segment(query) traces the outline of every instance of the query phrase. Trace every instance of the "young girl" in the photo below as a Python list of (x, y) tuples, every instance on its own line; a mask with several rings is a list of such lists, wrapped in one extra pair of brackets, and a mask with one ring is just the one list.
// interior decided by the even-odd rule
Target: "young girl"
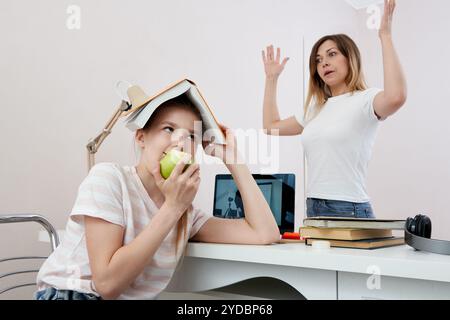
[(222, 127), (226, 137), (227, 146), (203, 144), (206, 153), (221, 159), (230, 171), (242, 196), (246, 214), (245, 219), (235, 220), (212, 217), (193, 207), (192, 203), (200, 185), (200, 172), (198, 163), (184, 168), (189, 158), (179, 162), (168, 179), (164, 180), (161, 175), (159, 162), (167, 151), (175, 148), (194, 155), (199, 140), (194, 131), (194, 122), (202, 120), (195, 108), (184, 100), (176, 98), (169, 101), (158, 108), (144, 128), (136, 132), (135, 139), (141, 151), (140, 161), (137, 166), (121, 166), (111, 163), (104, 163), (95, 165), (80, 186), (75, 204), (70, 215), (63, 241), (44, 263), (38, 275), (36, 298), (42, 300), (53, 299), (153, 299), (164, 290), (171, 278), (188, 240), (219, 243), (242, 244), (270, 244), (280, 239), (279, 230), (269, 206), (236, 148), (235, 138), (229, 129)]
[(314, 45), (310, 57), (310, 72), (309, 91), (305, 105), (304, 120), (293, 116), (284, 120), (280, 120), (276, 102), (277, 80), (288, 60), (286, 57), (280, 65), (280, 48), (275, 58), (273, 46), (267, 47), (267, 53), (262, 51), (266, 77), (266, 83), (264, 103), (264, 127), (269, 134), (285, 136), (302, 135), (302, 142), (307, 161), (308, 176), (306, 193), (307, 216), (338, 216), (362, 218), (374, 218), (374, 214), (370, 203), (365, 184), (366, 175), (378, 124), (397, 112), (406, 102), (406, 81), (392, 41), (391, 32), (392, 19), (396, 0), (386, 1), (384, 14), (379, 32), (381, 40), (384, 64), (384, 90), (367, 89), (364, 81), (359, 50), (353, 41), (346, 35), (331, 35), (323, 37)]

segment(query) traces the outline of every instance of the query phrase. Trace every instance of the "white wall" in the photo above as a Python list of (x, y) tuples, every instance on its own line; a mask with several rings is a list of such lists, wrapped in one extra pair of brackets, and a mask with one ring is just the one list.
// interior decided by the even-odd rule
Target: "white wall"
[[(369, 84), (382, 87), (380, 48), (376, 34), (365, 27), (366, 13), (355, 11), (343, 1), (329, 0), (271, 0), (219, 1), (204, 0), (136, 1), (47, 0), (43, 1), (5, 0), (0, 3), (1, 56), (0, 63), (0, 92), (3, 115), (0, 119), (0, 149), (2, 153), (0, 171), (0, 213), (29, 212), (45, 214), (59, 230), (64, 227), (79, 185), (86, 174), (85, 146), (89, 138), (98, 133), (118, 105), (119, 99), (114, 92), (115, 82), (122, 79), (141, 86), (150, 94), (185, 76), (196, 81), (221, 122), (233, 128), (261, 128), (264, 75), (260, 51), (268, 44), (279, 46), (291, 58), (280, 81), (279, 104), (282, 118), (300, 112), (302, 105), (302, 55), (301, 40), (304, 35), (308, 49), (317, 38), (328, 33), (347, 33), (355, 39), (363, 53)], [(395, 24), (395, 40), (407, 72), (410, 91), (408, 105), (397, 115), (382, 125), (375, 147), (373, 160), (370, 167), (369, 188), (378, 217), (404, 218), (425, 211), (436, 221), (434, 235), (446, 238), (450, 219), (446, 213), (447, 183), (450, 179), (447, 118), (449, 114), (444, 99), (447, 82), (449, 45), (444, 39), (448, 29), (445, 14), (450, 5), (444, 1), (399, 1), (397, 18)], [(302, 153), (299, 138), (282, 138), (280, 142), (280, 171), (297, 173), (297, 226), (304, 215)], [(98, 153), (97, 162), (112, 161), (122, 164), (135, 164), (131, 133), (119, 123)], [(215, 174), (226, 172), (223, 166), (202, 167), (203, 182), (195, 203), (212, 213), (212, 188)], [(82, 21), (81, 30), (67, 30), (66, 25), (66, 8), (71, 4), (80, 5)], [(0, 241), (4, 244), (13, 234), (11, 227), (1, 226)], [(24, 243), (37, 240), (37, 231), (21, 233)], [(16, 250), (15, 246), (1, 246), (0, 255)], [(261, 166), (251, 167), (256, 174)]]

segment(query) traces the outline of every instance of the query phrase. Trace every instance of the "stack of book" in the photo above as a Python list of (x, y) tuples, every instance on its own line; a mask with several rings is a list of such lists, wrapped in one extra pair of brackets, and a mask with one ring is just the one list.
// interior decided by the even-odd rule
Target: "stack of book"
[(304, 227), (300, 227), (300, 236), (306, 240), (305, 245), (311, 245), (316, 241), (329, 241), (331, 247), (370, 249), (380, 248), (400, 245), (404, 245), (404, 237), (397, 237), (393, 236), (393, 230), (404, 230), (405, 220), (390, 220), (368, 219), (346, 218), (324, 217), (316, 217), (314, 218), (308, 218), (303, 221)]

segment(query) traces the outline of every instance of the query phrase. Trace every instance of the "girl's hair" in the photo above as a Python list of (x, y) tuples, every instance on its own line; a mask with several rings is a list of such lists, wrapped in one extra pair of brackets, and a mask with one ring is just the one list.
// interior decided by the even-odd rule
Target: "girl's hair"
[[(168, 107), (175, 106), (185, 108), (195, 113), (200, 120), (202, 119), (201, 115), (199, 111), (185, 95), (182, 95), (167, 101), (159, 106), (152, 115), (145, 125), (142, 131), (147, 132), (151, 128), (154, 123), (157, 116), (163, 112)], [(184, 213), (180, 219), (177, 224), (177, 234), (175, 242), (176, 250), (176, 256), (178, 260), (178, 258), (180, 251), (182, 254), (187, 243), (187, 235), (188, 215), (191, 208)], [(202, 133), (203, 131), (203, 124), (202, 126)]]
[(340, 52), (348, 59), (349, 71), (345, 81), (351, 92), (368, 89), (363, 75), (360, 51), (354, 41), (348, 36), (344, 34), (337, 34), (335, 35), (327, 35), (318, 40), (312, 49), (309, 62), (310, 76), (308, 93), (304, 109), (304, 117), (306, 118), (313, 102), (314, 102), (319, 112), (323, 106), (332, 95), (330, 89), (321, 78), (317, 70), (317, 56), (320, 46), (328, 40), (335, 42)]

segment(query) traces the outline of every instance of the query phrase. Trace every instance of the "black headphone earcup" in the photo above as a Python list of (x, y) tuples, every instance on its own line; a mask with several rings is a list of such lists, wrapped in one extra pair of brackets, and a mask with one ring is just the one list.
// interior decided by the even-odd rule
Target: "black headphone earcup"
[(414, 217), (415, 230), (414, 234), (418, 236), (423, 237), (423, 228), (422, 219), (422, 215), (416, 215), (415, 219)]
[(427, 238), (431, 238), (432, 225), (431, 220), (428, 216), (424, 215), (417, 215), (413, 218), (407, 218), (405, 225), (406, 230), (407, 230), (412, 234), (422, 237)]
[(431, 237), (432, 227), (431, 220), (429, 217), (425, 216), (423, 216), (422, 219), (422, 231), (423, 237), (430, 239)]
[(412, 233), (418, 236), (426, 238), (431, 238), (431, 222), (430, 218), (425, 215), (417, 215), (412, 223), (415, 227), (412, 229), (416, 229)]

